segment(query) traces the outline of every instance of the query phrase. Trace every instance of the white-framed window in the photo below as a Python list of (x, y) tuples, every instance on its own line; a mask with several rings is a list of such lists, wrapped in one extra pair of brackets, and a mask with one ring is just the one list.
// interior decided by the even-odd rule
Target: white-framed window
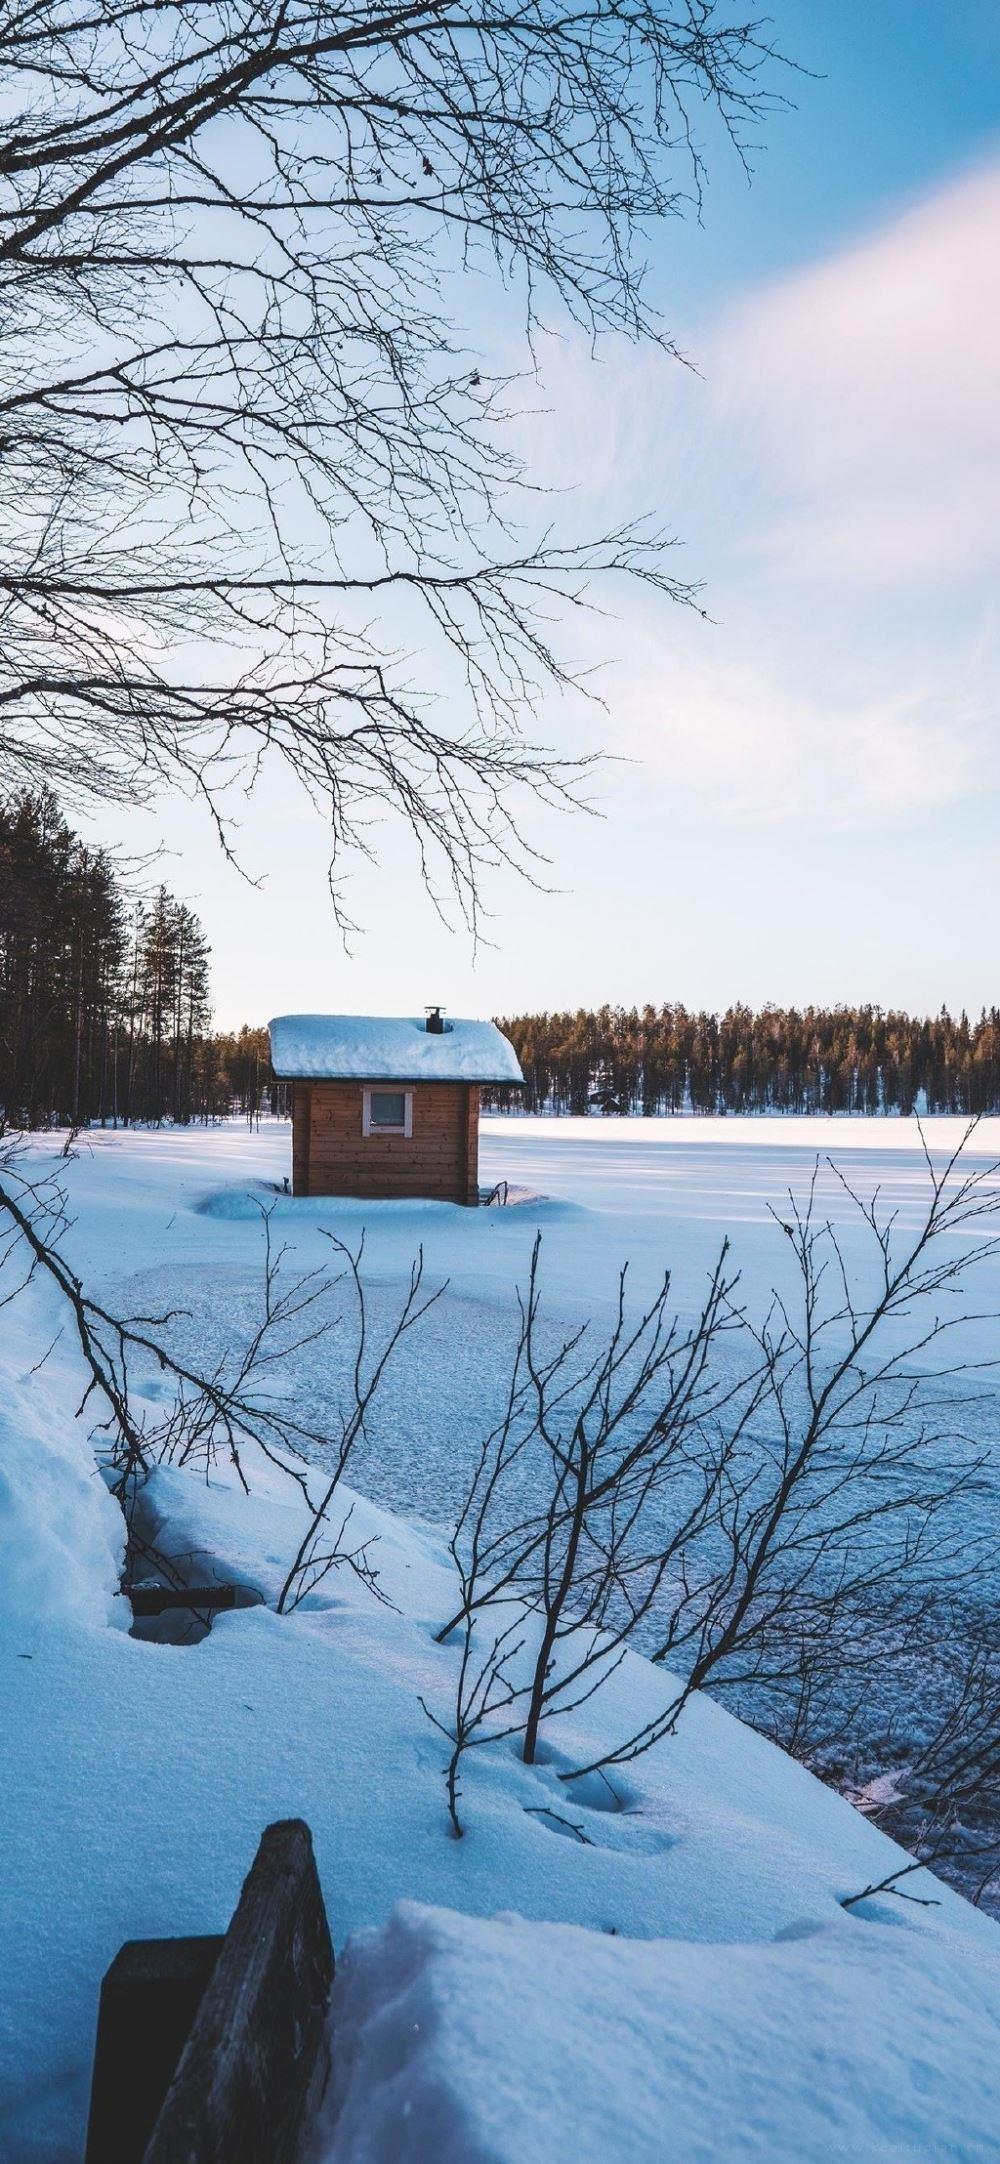
[(404, 1089), (371, 1086), (363, 1089), (363, 1136), (394, 1134), (412, 1138), (413, 1091)]

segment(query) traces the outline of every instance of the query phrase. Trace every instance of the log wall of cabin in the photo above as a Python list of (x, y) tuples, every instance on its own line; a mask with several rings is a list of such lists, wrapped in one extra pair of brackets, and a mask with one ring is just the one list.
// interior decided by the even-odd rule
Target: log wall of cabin
[[(297, 1194), (338, 1194), (386, 1199), (414, 1197), (477, 1204), (479, 1089), (461, 1083), (393, 1082), (295, 1082), (293, 1094), (293, 1191)], [(411, 1089), (413, 1098), (412, 1135), (363, 1132), (363, 1094), (365, 1087)]]
[(300, 1081), (292, 1083), (292, 1191), (295, 1196), (308, 1194), (308, 1147), (309, 1085)]
[(480, 1087), (469, 1085), (466, 1090), (466, 1202), (477, 1206), (479, 1198), (479, 1183), (478, 1164)]

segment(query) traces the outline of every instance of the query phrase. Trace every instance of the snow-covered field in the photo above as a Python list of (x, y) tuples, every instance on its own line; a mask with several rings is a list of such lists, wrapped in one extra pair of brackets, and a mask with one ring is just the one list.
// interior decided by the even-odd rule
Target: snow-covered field
[[(663, 1705), (664, 1674), (632, 1654), (606, 1694), (566, 1719), (540, 1765), (525, 1767), (508, 1744), (482, 1750), (466, 1776), (467, 1838), (449, 1838), (441, 1777), (444, 1746), (417, 1701), (447, 1715), (456, 1653), (433, 1642), (455, 1591), (442, 1536), (468, 1455), (499, 1388), (535, 1229), (542, 1229), (546, 1295), (555, 1322), (608, 1313), (623, 1260), (644, 1292), (670, 1264), (680, 1305), (693, 1308), (723, 1229), (759, 1296), (787, 1265), (767, 1204), (807, 1174), (817, 1142), (867, 1186), (879, 1178), (914, 1222), (923, 1192), (918, 1140), (906, 1123), (691, 1123), (487, 1121), (481, 1174), (548, 1198), (505, 1210), (277, 1201), (273, 1223), (305, 1267), (324, 1257), (323, 1226), (353, 1239), (363, 1227), (375, 1308), (391, 1300), (421, 1242), (429, 1281), (450, 1280), (353, 1469), (356, 1535), (375, 1534), (388, 1609), (341, 1571), (288, 1619), (266, 1606), (222, 1618), (197, 1646), (134, 1640), (117, 1590), (121, 1521), (93, 1467), (79, 1362), (50, 1292), (38, 1287), (0, 1313), (0, 1650), (4, 1864), (0, 1887), (0, 2156), (14, 2164), (81, 2157), (99, 1978), (124, 1938), (224, 1928), (264, 1823), (299, 1814), (312, 1825), (337, 1954), (335, 2086), (315, 2146), (317, 2164), (647, 2164), (659, 2159), (985, 2159), (994, 2154), (1000, 2056), (1000, 1930), (945, 1887), (918, 1879), (933, 1908), (880, 1898), (839, 1906), (905, 1860), (881, 1833), (791, 1760), (704, 1698), (691, 1703), (677, 1731), (615, 1783), (576, 1794), (570, 1830), (558, 1772)], [(259, 1300), (260, 1209), (288, 1169), (288, 1129), (97, 1135), (64, 1170), (76, 1221), (66, 1251), (93, 1288), (125, 1305), (187, 1307), (187, 1333), (207, 1358)], [(302, 1529), (301, 1502), (289, 1483), (252, 1458), (249, 1498), (224, 1468), (210, 1482), (172, 1467), (154, 1474), (150, 1506), (173, 1553), (203, 1551), (274, 1595)], [(336, 1353), (304, 1353), (296, 1386), (307, 1406), (337, 1389)], [(1000, 1307), (1000, 1249), (980, 1274), (977, 1305)]]

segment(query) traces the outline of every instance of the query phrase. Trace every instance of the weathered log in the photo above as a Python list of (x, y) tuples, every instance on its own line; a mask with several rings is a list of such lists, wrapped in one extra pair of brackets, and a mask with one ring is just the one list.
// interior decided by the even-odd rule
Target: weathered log
[(122, 1947), (104, 1977), (101, 1992), (85, 2164), (140, 2164), (224, 1940), (217, 1936), (130, 1942)]
[(296, 2164), (311, 2092), (317, 2091), (325, 2073), (325, 2022), (335, 1962), (308, 1826), (294, 1819), (272, 1825), (265, 1832), (147, 2148), (143, 2164)]
[(128, 1595), (135, 1617), (148, 1617), (172, 1610), (220, 1611), (243, 1608), (261, 1604), (263, 1596), (256, 1588), (235, 1584), (168, 1587), (150, 1583), (139, 1583), (128, 1588)]

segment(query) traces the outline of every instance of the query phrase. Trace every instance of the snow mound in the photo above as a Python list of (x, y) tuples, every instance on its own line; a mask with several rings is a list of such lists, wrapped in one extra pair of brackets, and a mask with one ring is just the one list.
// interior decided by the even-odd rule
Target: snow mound
[[(227, 1187), (204, 1194), (194, 1204), (195, 1214), (218, 1221), (259, 1223), (263, 1212), (297, 1224), (324, 1223), (334, 1218), (363, 1223), (379, 1218), (390, 1223), (428, 1218), (443, 1227), (452, 1219), (458, 1227), (469, 1225), (469, 1213), (465, 1205), (419, 1197), (401, 1198), (376, 1198), (341, 1196), (294, 1197), (265, 1182), (246, 1188)], [(587, 1215), (580, 1205), (554, 1200), (527, 1186), (509, 1186), (506, 1206), (530, 1207), (547, 1216)], [(490, 1214), (495, 1218), (499, 1205), (492, 1206)], [(483, 1197), (492, 1191), (484, 1188)]]
[(480, 1187), (480, 1200), (484, 1205), (488, 1203), (495, 1207), (521, 1207), (544, 1204), (550, 1199), (532, 1186), (515, 1184), (503, 1179), (493, 1187)]
[(260, 1222), (262, 1212), (277, 1209), (287, 1198), (265, 1182), (252, 1188), (244, 1189), (228, 1187), (204, 1195), (194, 1205), (196, 1214), (217, 1220), (232, 1222)]
[(637, 1941), (509, 1916), (486, 1921), (404, 1902), (381, 1929), (358, 1935), (339, 1964), (334, 1996), (335, 2090), (327, 2105), (320, 2164), (555, 2164), (664, 2164), (745, 2164), (823, 2164), (848, 2155), (858, 2164), (979, 2163), (994, 2152), (1000, 1971), (969, 1963), (967, 1947), (928, 1939), (889, 1911), (881, 1923), (849, 1917), (777, 1944), (709, 1945), (679, 1940)]
[(124, 1522), (118, 1506), (106, 1492), (89, 1445), (87, 1423), (68, 1421), (65, 1401), (44, 1375), (19, 1373), (8, 1352), (0, 1366), (0, 1640), (20, 1640), (40, 1624), (130, 1625), (128, 1604), (117, 1597), (123, 1556)]

